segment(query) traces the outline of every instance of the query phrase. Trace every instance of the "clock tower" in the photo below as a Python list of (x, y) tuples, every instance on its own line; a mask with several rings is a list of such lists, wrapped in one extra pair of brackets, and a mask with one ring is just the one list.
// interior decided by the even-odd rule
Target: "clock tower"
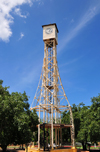
[[(58, 36), (58, 32), (59, 32), (56, 24), (54, 23), (52, 24), (44, 25), (42, 26), (43, 30), (44, 51), (43, 65), (41, 74), (40, 79), (36, 93), (31, 106), (31, 110), (34, 109), (36, 109), (38, 113), (39, 117), (38, 132), (38, 150), (40, 150), (36, 152), (41, 152), (40, 149), (43, 145), (44, 149), (43, 151), (44, 151), (48, 149), (52, 152), (53, 151), (48, 148), (54, 149), (54, 142), (55, 142), (56, 149), (57, 148), (62, 146), (62, 128), (65, 129), (70, 128), (71, 134), (71, 143), (73, 150), (69, 149), (71, 150), (70, 152), (76, 152), (75, 148), (74, 129), (74, 125), (73, 121), (72, 110), (69, 102), (64, 90), (61, 80), (58, 68), (57, 61), (57, 54)], [(70, 111), (68, 112), (70, 119), (70, 124), (62, 124), (61, 121), (61, 115), (63, 111)], [(67, 152), (69, 151), (66, 151), (59, 149), (58, 152)], [(40, 134), (40, 130), (42, 129), (43, 130), (43, 134)], [(42, 138), (39, 137), (42, 135)], [(50, 148), (49, 146), (50, 143)]]
[(55, 39), (56, 41), (56, 46), (58, 43), (58, 31), (59, 33), (56, 23), (53, 24), (44, 25), (42, 26), (43, 28), (43, 41), (50, 40), (51, 39)]

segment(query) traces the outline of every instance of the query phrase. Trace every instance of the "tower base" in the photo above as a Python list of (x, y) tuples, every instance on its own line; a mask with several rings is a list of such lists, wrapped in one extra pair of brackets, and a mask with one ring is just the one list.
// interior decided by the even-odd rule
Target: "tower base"
[(52, 149), (44, 151), (43, 149), (37, 150), (39, 149), (35, 148), (28, 147), (28, 149), (25, 149), (25, 152), (77, 152), (77, 149), (74, 147), (73, 147), (70, 149), (65, 149), (64, 147), (64, 150), (62, 146), (62, 148)]

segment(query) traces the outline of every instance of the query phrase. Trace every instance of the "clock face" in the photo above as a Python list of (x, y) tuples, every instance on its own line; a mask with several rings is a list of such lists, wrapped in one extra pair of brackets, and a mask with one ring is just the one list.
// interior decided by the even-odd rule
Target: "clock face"
[(53, 30), (52, 28), (48, 28), (45, 30), (46, 34), (50, 34), (54, 31)]

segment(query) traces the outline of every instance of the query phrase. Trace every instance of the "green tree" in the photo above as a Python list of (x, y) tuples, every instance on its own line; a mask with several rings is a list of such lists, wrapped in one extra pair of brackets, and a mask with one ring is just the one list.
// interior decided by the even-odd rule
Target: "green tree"
[(83, 105), (83, 108), (82, 106), (79, 114), (80, 122), (80, 124), (78, 132), (76, 139), (78, 141), (82, 142), (83, 148), (83, 150), (86, 150), (86, 147), (87, 141), (90, 141), (90, 132), (89, 127), (90, 121), (89, 116), (90, 118), (89, 107)]
[[(78, 106), (74, 104), (72, 106), (72, 111), (74, 120), (75, 132), (75, 138), (77, 138), (78, 131), (80, 130), (80, 115), (79, 114), (81, 110), (81, 106), (85, 105), (82, 103), (81, 102)], [(71, 139), (70, 128), (64, 129), (66, 128), (62, 129), (62, 136), (63, 142), (71, 142)], [(65, 124), (70, 124), (70, 115), (69, 111), (64, 111), (62, 114), (62, 123)]]
[(13, 92), (10, 94), (7, 89), (9, 88), (7, 87), (3, 87), (2, 85), (3, 81), (0, 81), (0, 143), (3, 150), (4, 151), (6, 151), (7, 144), (8, 145), (12, 143), (19, 144), (25, 144), (31, 141), (32, 141), (33, 136), (33, 132), (38, 130), (37, 129), (36, 125), (38, 124), (38, 117), (35, 110), (34, 111), (30, 111), (29, 109), (28, 98), (25, 92), (22, 94), (17, 92)]
[[(84, 105), (85, 104), (81, 103), (78, 105), (73, 104), (72, 107), (72, 111), (74, 120), (75, 132), (75, 137), (76, 141), (78, 141), (82, 142), (83, 146), (83, 149), (87, 149), (85, 148), (86, 146), (86, 144), (88, 140), (89, 136), (88, 137), (88, 132), (87, 127), (88, 129), (88, 123), (87, 118), (89, 107)], [(66, 129), (68, 130), (63, 129), (62, 131), (63, 131), (62, 135), (63, 137), (63, 141), (66, 140), (67, 142), (70, 141), (70, 128)], [(66, 124), (70, 123), (69, 112), (63, 112), (62, 119), (62, 123), (66, 123)]]
[(80, 130), (78, 131), (77, 140), (82, 142), (84, 151), (86, 148), (87, 150), (87, 146), (86, 146), (88, 141), (95, 142), (95, 143), (99, 141), (100, 141), (100, 94), (96, 97), (91, 98), (91, 101), (92, 103), (90, 107), (86, 106), (83, 106), (80, 113)]
[[(70, 128), (62, 128), (62, 140), (63, 144), (65, 144), (71, 141), (70, 134)], [(64, 111), (62, 114), (62, 116), (61, 123), (64, 124), (70, 124), (70, 116), (68, 111)]]
[(89, 125), (90, 131), (90, 137), (91, 141), (96, 143), (96, 142), (100, 141), (100, 94), (96, 97), (91, 98), (92, 105), (90, 107), (90, 111), (89, 111), (91, 114), (91, 119), (90, 117), (91, 121), (90, 126)]
[(13, 135), (9, 133), (12, 132), (13, 128), (13, 120), (12, 122), (13, 116), (12, 107), (9, 105), (11, 105), (10, 94), (7, 89), (10, 87), (3, 87), (2, 85), (3, 81), (1, 79), (0, 82), (0, 142), (1, 146), (4, 151), (6, 150), (7, 145), (13, 141)]

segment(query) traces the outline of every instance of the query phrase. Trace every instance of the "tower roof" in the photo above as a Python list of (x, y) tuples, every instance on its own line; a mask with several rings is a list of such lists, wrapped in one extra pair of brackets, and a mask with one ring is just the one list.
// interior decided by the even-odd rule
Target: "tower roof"
[(55, 25), (58, 33), (59, 33), (56, 23), (51, 23), (53, 24), (42, 25), (42, 28), (45, 26)]

